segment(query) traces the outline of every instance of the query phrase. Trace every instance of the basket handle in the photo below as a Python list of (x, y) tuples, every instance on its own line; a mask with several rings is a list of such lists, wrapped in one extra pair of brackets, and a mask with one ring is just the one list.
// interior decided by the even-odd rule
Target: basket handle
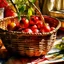
[(36, 5), (29, 0), (28, 0), (30, 4), (32, 4), (38, 13), (41, 18), (42, 21), (45, 25), (45, 21), (43, 16), (41, 12), (36, 6)]
[[(45, 21), (43, 16), (41, 12), (36, 6), (36, 5), (29, 0), (28, 1), (36, 10), (41, 18), (43, 24), (45, 25)], [(12, 4), (16, 10), (17, 13), (18, 11), (15, 4), (14, 4), (12, 0), (10, 0)]]

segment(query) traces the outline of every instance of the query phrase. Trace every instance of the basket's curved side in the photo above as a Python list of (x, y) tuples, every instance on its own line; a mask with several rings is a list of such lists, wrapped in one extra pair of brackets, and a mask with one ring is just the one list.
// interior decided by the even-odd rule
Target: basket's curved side
[[(18, 53), (22, 55), (35, 56), (45, 55), (51, 48), (56, 38), (56, 34), (58, 29), (60, 28), (61, 24), (61, 22), (59, 20), (55, 19), (55, 21), (53, 19), (54, 22), (58, 22), (56, 23), (58, 24), (53, 26), (55, 26), (55, 30), (52, 31), (47, 33), (33, 34), (29, 34), (16, 31), (14, 31), (10, 32), (6, 31), (7, 22), (11, 19), (13, 18), (14, 19), (18, 18), (16, 17), (7, 17), (9, 18), (5, 18), (3, 21), (2, 19), (0, 25), (1, 29), (0, 32), (0, 36), (5, 46), (10, 53), (14, 53), (12, 52)], [(43, 16), (47, 18), (44, 19), (48, 18), (52, 18), (48, 16)], [(50, 20), (50, 19), (46, 19), (49, 20)], [(53, 22), (51, 23), (54, 24)], [(50, 21), (51, 22), (53, 20)]]

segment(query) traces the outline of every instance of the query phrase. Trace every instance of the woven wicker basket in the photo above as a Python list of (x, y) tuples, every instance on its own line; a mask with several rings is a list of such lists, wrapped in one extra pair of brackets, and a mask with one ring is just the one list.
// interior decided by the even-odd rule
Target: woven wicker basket
[(12, 31), (10, 32), (6, 31), (7, 27), (6, 29), (8, 21), (10, 20), (11, 22), (11, 19), (15, 20), (19, 19), (16, 17), (10, 17), (0, 20), (0, 29), (1, 27), (0, 32), (0, 36), (7, 50), (11, 53), (20, 53), (18, 54), (22, 55), (26, 56), (24, 55), (33, 56), (38, 56), (47, 54), (47, 52), (51, 49), (56, 38), (56, 34), (58, 29), (60, 28), (61, 24), (59, 20), (51, 17), (49, 16), (44, 15), (45, 22), (47, 22), (51, 25), (49, 26), (54, 26), (55, 28), (56, 29), (50, 32), (44, 33), (33, 34), (25, 33), (24, 33), (16, 31)]

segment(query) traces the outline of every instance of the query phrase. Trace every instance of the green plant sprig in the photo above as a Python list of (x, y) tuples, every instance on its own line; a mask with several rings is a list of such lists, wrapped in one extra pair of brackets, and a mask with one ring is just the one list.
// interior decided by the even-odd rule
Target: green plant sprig
[(42, 21), (45, 26), (46, 24), (44, 18), (40, 10), (36, 7), (34, 3), (33, 3), (29, 0), (28, 0), (31, 5), (33, 5), (36, 10), (41, 18)]
[[(27, 15), (29, 17), (34, 14), (34, 9), (32, 5), (31, 6), (28, 0), (15, 0), (15, 2), (14, 2), (11, 0), (10, 1), (16, 10), (16, 12), (20, 21), (21, 17), (21, 15)], [(36, 2), (34, 1), (36, 0), (31, 0), (32, 3)]]

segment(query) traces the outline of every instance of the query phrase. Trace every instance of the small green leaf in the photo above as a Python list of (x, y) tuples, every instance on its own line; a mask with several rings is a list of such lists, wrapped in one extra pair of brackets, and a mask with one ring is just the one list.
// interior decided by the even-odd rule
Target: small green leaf
[(20, 22), (21, 19), (21, 13), (19, 12), (17, 12), (18, 18)]
[(33, 7), (31, 7), (32, 13), (34, 13), (35, 12)]
[(29, 0), (33, 3), (35, 3), (36, 0)]
[(19, 12), (24, 12), (26, 9), (26, 5), (21, 5), (19, 9)]
[(23, 1), (21, 0), (13, 0), (15, 4), (20, 3)]
[(15, 6), (19, 20), (21, 19), (21, 13), (23, 15), (27, 15), (29, 19), (31, 15), (34, 14), (34, 10), (32, 6), (32, 4), (30, 4), (33, 3), (35, 3), (36, 0), (29, 0), (32, 2), (31, 3), (28, 1), (28, 0), (10, 0), (14, 2), (11, 4), (15, 5)]
[(29, 18), (32, 14), (32, 9), (30, 7), (28, 10), (28, 16)]

